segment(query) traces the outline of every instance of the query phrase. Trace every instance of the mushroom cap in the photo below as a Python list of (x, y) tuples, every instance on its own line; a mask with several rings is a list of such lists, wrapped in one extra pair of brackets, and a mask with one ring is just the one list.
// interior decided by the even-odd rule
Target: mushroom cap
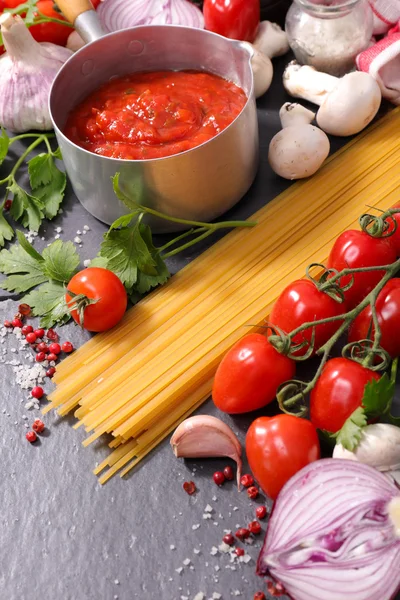
[(329, 154), (330, 148), (329, 140), (325, 133), (318, 128), (309, 124), (299, 124), (292, 126), (286, 127), (276, 134), (271, 141), (270, 145), (268, 158), (270, 165), (275, 173), (286, 179), (300, 179), (308, 177), (314, 174), (321, 166)]
[(317, 114), (317, 123), (319, 127), (329, 134), (340, 136), (350, 136), (358, 133), (370, 123), (378, 111), (381, 103), (381, 92), (378, 84), (372, 76), (364, 72), (353, 72), (339, 79), (337, 85), (325, 98)]
[(273, 76), (273, 66), (271, 60), (265, 55), (253, 46), (253, 55), (251, 61), (254, 79), (254, 93), (256, 98), (258, 98), (265, 94), (271, 84)]

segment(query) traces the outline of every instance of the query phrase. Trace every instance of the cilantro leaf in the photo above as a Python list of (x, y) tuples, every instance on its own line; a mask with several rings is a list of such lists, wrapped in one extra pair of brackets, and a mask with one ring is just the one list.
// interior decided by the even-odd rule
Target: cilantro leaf
[[(133, 211), (137, 211), (140, 206), (140, 202), (143, 196), (143, 184), (140, 178), (129, 182), (129, 196), (122, 192), (119, 182), (120, 174), (118, 171), (113, 178), (112, 176), (113, 188), (114, 192), (118, 199), (128, 208)], [(131, 197), (136, 199), (138, 200), (132, 200)]]
[(28, 163), (28, 170), (31, 186), (34, 193), (37, 198), (42, 201), (44, 216), (49, 219), (53, 219), (57, 215), (64, 196), (66, 185), (66, 174), (58, 169), (56, 165), (52, 154), (46, 154), (42, 153), (31, 159)]
[(13, 229), (4, 216), (3, 212), (4, 211), (0, 210), (0, 247), (3, 247), (6, 241), (10, 241), (13, 239), (14, 235), (14, 231)]
[(25, 228), (28, 228), (33, 231), (38, 231), (40, 227), (43, 217), (44, 219), (43, 205), (42, 201), (38, 198), (29, 194), (18, 185), (13, 177), (7, 188), (14, 196), (10, 211), (10, 213), (15, 220), (20, 221)]
[(166, 282), (170, 278), (170, 273), (165, 263), (160, 254), (159, 250), (152, 244), (152, 235), (150, 227), (142, 224), (141, 227), (142, 237), (145, 242), (150, 253), (155, 263), (156, 269), (156, 273), (149, 273), (139, 270), (137, 281), (135, 288), (138, 293), (142, 295), (149, 291), (151, 289)]
[(384, 373), (379, 380), (372, 380), (365, 386), (362, 404), (369, 419), (370, 418), (376, 418), (386, 414), (390, 411), (395, 390), (395, 381), (390, 379), (387, 373)]
[(2, 250), (0, 253), (0, 272), (8, 275), (8, 277), (0, 283), (0, 288), (10, 291), (14, 291), (19, 293), (24, 292), (48, 280), (42, 269), (42, 263), (38, 261), (25, 251), (23, 247), (19, 245), (14, 245), (8, 250)]
[(60, 283), (51, 281), (43, 284), (37, 289), (32, 291), (27, 295), (23, 297), (22, 301), (28, 304), (32, 309), (32, 315), (42, 317), (40, 323), (42, 327), (48, 328), (56, 324), (62, 324), (68, 321), (71, 317), (68, 307), (65, 300), (65, 287)]
[(121, 280), (128, 289), (134, 287), (138, 279), (138, 272), (141, 271), (146, 274), (156, 276), (158, 272), (156, 268), (157, 264), (150, 251), (147, 245), (147, 241), (141, 236), (146, 226), (138, 222), (133, 226), (117, 230), (115, 229), (108, 232), (101, 246), (100, 253), (101, 257), (108, 259), (108, 268), (114, 272)]
[(73, 243), (69, 241), (65, 242), (59, 239), (43, 250), (42, 256), (44, 261), (43, 272), (52, 280), (63, 283), (68, 283), (71, 278), (75, 273), (80, 262), (80, 258)]
[(31, 257), (37, 261), (41, 262), (43, 261), (43, 257), (36, 250), (25, 237), (22, 232), (18, 230), (17, 233), (17, 238), (20, 245)]
[(2, 164), (8, 153), (9, 145), (10, 140), (5, 130), (1, 126), (0, 147), (0, 165)]
[(367, 417), (363, 408), (361, 406), (355, 410), (345, 422), (339, 432), (335, 435), (337, 444), (341, 444), (346, 450), (353, 451), (359, 444), (362, 437), (362, 430), (367, 424)]

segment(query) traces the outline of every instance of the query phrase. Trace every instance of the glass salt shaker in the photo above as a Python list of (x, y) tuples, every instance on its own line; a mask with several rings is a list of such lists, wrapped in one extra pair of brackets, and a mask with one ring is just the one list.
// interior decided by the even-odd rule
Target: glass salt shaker
[(358, 54), (369, 46), (371, 40), (373, 27), (373, 16), (367, 0), (294, 0), (287, 14), (285, 27), (289, 42), (297, 60), (301, 64), (314, 66), (317, 70), (337, 76), (342, 76), (355, 68), (355, 59)]

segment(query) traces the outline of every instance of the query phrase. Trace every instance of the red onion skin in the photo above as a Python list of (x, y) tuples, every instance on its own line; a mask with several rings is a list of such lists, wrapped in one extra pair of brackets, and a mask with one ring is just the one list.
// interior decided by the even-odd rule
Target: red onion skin
[(166, 25), (170, 24), (175, 25), (182, 25), (197, 28), (204, 28), (204, 20), (203, 15), (200, 9), (188, 0), (165, 0), (162, 2), (156, 0), (126, 0), (103, 0), (97, 8), (97, 14), (104, 28), (109, 32), (115, 31), (141, 25), (155, 25), (159, 24)]
[[(313, 480), (313, 472), (315, 468), (328, 470), (340, 468), (345, 470), (345, 462), (360, 466), (360, 463), (356, 463), (352, 461), (347, 461), (340, 459), (325, 459), (311, 464), (306, 467), (292, 478), (283, 488), (273, 508), (268, 526), (267, 534), (257, 564), (257, 574), (261, 576), (265, 577), (267, 574), (286, 588), (286, 594), (293, 600), (304, 599), (304, 588), (303, 591), (303, 595), (298, 596), (295, 590), (288, 590), (285, 584), (285, 571), (282, 577), (278, 577), (274, 571), (284, 568), (277, 563), (276, 557), (273, 561), (273, 565), (268, 565), (268, 561), (271, 561), (271, 553), (274, 554), (274, 545), (279, 547), (279, 541), (280, 535), (277, 531), (274, 522), (281, 519), (281, 523), (283, 535), (287, 537), (287, 531), (290, 526), (290, 522), (285, 531), (282, 519), (282, 512), (284, 517), (285, 511), (281, 509), (287, 507), (287, 512), (293, 503), (293, 499), (289, 497), (296, 492), (296, 485), (300, 496), (299, 503), (304, 502), (305, 498), (301, 496), (302, 487), (308, 486), (308, 479)], [(386, 522), (389, 523), (390, 534), (393, 538), (390, 542), (387, 547), (375, 551), (375, 556), (385, 552), (389, 556), (389, 552), (394, 553), (394, 558), (391, 564), (390, 577), (385, 577), (379, 584), (379, 591), (375, 589), (375, 595), (372, 593), (363, 597), (369, 600), (391, 600), (395, 599), (400, 587), (400, 539), (395, 536), (392, 525), (386, 513)], [(390, 494), (394, 498), (400, 497), (400, 491), (399, 487), (387, 478), (379, 473), (369, 466), (361, 464), (361, 471), (357, 472), (351, 467), (346, 471), (354, 473), (354, 486), (358, 485), (358, 474), (362, 480), (360, 473), (364, 475), (369, 474), (374, 480), (374, 489), (376, 492), (376, 485), (382, 483), (382, 505), (378, 505), (376, 515), (372, 515), (374, 521), (378, 522), (385, 518), (385, 514), (380, 514), (380, 509), (386, 507), (391, 499)], [(335, 583), (332, 583), (332, 592), (336, 600), (340, 597), (336, 594), (340, 591), (338, 588), (341, 584), (338, 580), (338, 573), (342, 573), (340, 562), (332, 565), (332, 572), (335, 576)], [(314, 568), (312, 564), (308, 563), (302, 567), (299, 577), (302, 578), (301, 584), (303, 587), (307, 585), (306, 578), (308, 575), (311, 580), (313, 575), (310, 576), (310, 571)], [(331, 600), (331, 595), (324, 590), (320, 590), (320, 586), (316, 585), (315, 591), (312, 595), (313, 598), (318, 598), (314, 594), (318, 588), (320, 595), (317, 600)], [(359, 591), (350, 593), (345, 590), (343, 592), (343, 600), (357, 600)], [(292, 541), (297, 539), (299, 544), (301, 544), (301, 531), (297, 530), (295, 525), (292, 532)], [(315, 568), (316, 582), (321, 579), (321, 574), (318, 574), (318, 568), (329, 566), (328, 562), (316, 564)], [(399, 580), (390, 592), (388, 588), (392, 579), (396, 574)], [(271, 529), (275, 526), (275, 539), (271, 539)], [(373, 566), (372, 561), (366, 560), (365, 564), (369, 567), (371, 561), (371, 569)], [(298, 566), (293, 563), (292, 577)], [(361, 493), (359, 505), (362, 507), (363, 503), (363, 498)], [(328, 515), (327, 526), (333, 527)], [(279, 555), (280, 550), (275, 548), (275, 556)], [(287, 573), (290, 573), (291, 567), (286, 566)], [(290, 550), (290, 540), (285, 547)], [(352, 560), (359, 560), (354, 554)], [(355, 574), (357, 567), (355, 565), (353, 571)], [(309, 539), (312, 535), (309, 531), (308, 535)], [(285, 554), (284, 546), (281, 551)], [(327, 510), (329, 510), (329, 503), (327, 503)], [(364, 558), (360, 557), (360, 564)], [(388, 594), (385, 597), (385, 588)], [(347, 537), (351, 540), (351, 534)], [(273, 546), (271, 552), (269, 546)], [(349, 568), (344, 571), (352, 571)], [(345, 495), (345, 488), (342, 488)], [(304, 573), (308, 574), (303, 578)], [(293, 580), (290, 586), (293, 587)], [(353, 486), (353, 482), (351, 482), (350, 486)], [(360, 583), (364, 580), (360, 578)], [(365, 494), (368, 495), (368, 489)], [(323, 530), (323, 524), (320, 529)], [(345, 546), (346, 542), (344, 542), (343, 547)], [(366, 590), (361, 590), (361, 593)], [(336, 483), (336, 490), (338, 488)]]

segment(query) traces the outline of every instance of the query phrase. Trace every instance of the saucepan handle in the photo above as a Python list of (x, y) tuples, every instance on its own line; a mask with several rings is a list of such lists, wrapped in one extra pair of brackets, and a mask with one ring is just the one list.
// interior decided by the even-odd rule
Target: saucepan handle
[(91, 0), (57, 0), (57, 4), (66, 19), (72, 23), (85, 42), (90, 42), (100, 38), (106, 33), (101, 26), (95, 11), (90, 1)]

